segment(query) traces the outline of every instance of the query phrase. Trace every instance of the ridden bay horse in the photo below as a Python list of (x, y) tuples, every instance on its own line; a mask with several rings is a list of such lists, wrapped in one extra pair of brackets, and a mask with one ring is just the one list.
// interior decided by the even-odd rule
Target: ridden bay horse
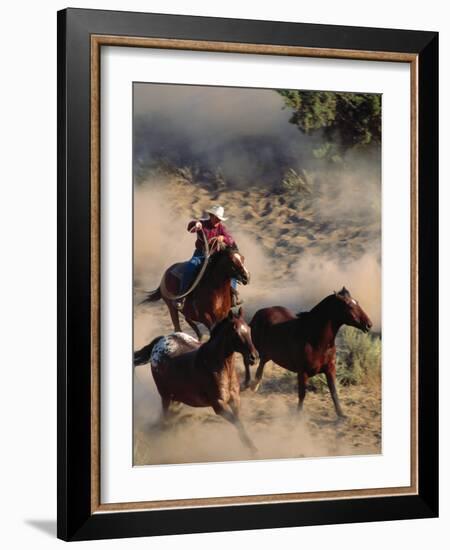
[[(298, 381), (298, 410), (302, 410), (308, 378), (324, 372), (338, 418), (345, 418), (340, 404), (336, 387), (336, 355), (335, 338), (340, 326), (347, 325), (357, 328), (367, 333), (372, 326), (370, 319), (344, 286), (339, 292), (328, 296), (308, 312), (295, 315), (288, 309), (280, 306), (261, 309), (256, 312), (250, 324), (252, 332), (252, 339), (259, 353), (260, 361), (252, 387), (256, 392), (261, 382), (265, 363), (270, 360), (287, 370), (297, 373)], [(245, 363), (246, 373), (244, 388), (250, 385), (250, 367)]]
[(169, 406), (172, 401), (181, 402), (193, 407), (212, 407), (215, 413), (223, 417), (237, 428), (241, 440), (252, 452), (256, 451), (239, 418), (240, 402), (240, 385), (233, 358), (235, 352), (242, 354), (246, 364), (254, 364), (257, 360), (258, 355), (250, 336), (251, 332), (243, 317), (241, 307), (237, 315), (230, 310), (227, 316), (212, 329), (209, 340), (202, 344), (188, 334), (178, 332), (156, 338), (149, 344), (134, 354), (134, 366), (150, 362), (154, 379), (162, 400), (163, 418), (167, 417)]
[[(226, 317), (231, 307), (231, 278), (235, 278), (244, 285), (249, 284), (250, 274), (244, 264), (244, 257), (235, 246), (226, 246), (211, 255), (204, 274), (198, 285), (186, 298), (181, 312), (199, 339), (202, 337), (196, 322), (204, 324), (209, 330), (219, 321)], [(180, 332), (181, 328), (178, 311), (168, 294), (176, 295), (179, 290), (180, 281), (175, 274), (182, 264), (178, 262), (167, 269), (163, 276), (159, 287), (148, 294), (143, 303), (154, 302), (162, 298), (168, 307), (175, 331)]]

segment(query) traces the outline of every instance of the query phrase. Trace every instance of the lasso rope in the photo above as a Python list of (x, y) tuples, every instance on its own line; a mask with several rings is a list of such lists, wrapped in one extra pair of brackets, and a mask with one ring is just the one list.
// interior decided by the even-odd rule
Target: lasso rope
[(201, 267), (191, 286), (184, 293), (177, 295), (171, 293), (167, 288), (165, 281), (165, 276), (163, 276), (160, 285), (160, 290), (163, 297), (169, 300), (179, 300), (187, 296), (194, 291), (200, 282), (203, 276), (208, 264), (209, 259), (213, 252), (212, 251), (213, 247), (218, 243), (217, 238), (214, 238), (210, 240), (216, 239), (216, 240), (210, 248), (210, 246), (207, 239), (203, 229), (201, 231), (204, 243), (205, 249), (205, 258)]

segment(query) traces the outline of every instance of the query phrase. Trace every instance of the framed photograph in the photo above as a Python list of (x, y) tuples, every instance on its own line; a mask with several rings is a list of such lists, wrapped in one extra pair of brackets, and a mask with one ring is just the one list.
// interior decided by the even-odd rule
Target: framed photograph
[(432, 517), (438, 515), (437, 203), (438, 199), (438, 34), (433, 32), (349, 27), (74, 9), (58, 12), (58, 303), (58, 538), (76, 540)]

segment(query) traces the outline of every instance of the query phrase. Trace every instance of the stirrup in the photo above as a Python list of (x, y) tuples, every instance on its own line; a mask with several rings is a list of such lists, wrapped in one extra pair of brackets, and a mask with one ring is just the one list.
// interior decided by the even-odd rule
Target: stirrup
[(180, 298), (182, 299), (174, 300), (173, 303), (174, 305), (177, 310), (178, 311), (182, 311), (185, 302), (185, 298)]

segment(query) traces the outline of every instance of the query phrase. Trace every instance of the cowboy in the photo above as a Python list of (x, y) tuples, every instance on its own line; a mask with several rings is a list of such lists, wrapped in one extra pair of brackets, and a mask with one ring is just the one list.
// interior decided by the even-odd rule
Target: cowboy
[[(197, 238), (195, 244), (195, 250), (191, 259), (187, 262), (180, 285), (180, 294), (184, 293), (187, 289), (195, 274), (198, 270), (205, 260), (205, 256), (204, 241), (201, 232), (202, 228), (208, 242), (213, 238), (217, 238), (217, 243), (232, 247), (236, 243), (222, 222), (228, 220), (224, 216), (224, 208), (218, 204), (205, 211), (210, 215), (208, 219), (193, 220), (188, 223), (187, 230), (192, 233), (197, 233)], [(231, 278), (232, 303), (232, 307), (242, 304), (240, 297), (237, 290), (237, 282), (235, 278)], [(184, 298), (175, 301), (176, 308), (181, 310), (184, 304)]]

